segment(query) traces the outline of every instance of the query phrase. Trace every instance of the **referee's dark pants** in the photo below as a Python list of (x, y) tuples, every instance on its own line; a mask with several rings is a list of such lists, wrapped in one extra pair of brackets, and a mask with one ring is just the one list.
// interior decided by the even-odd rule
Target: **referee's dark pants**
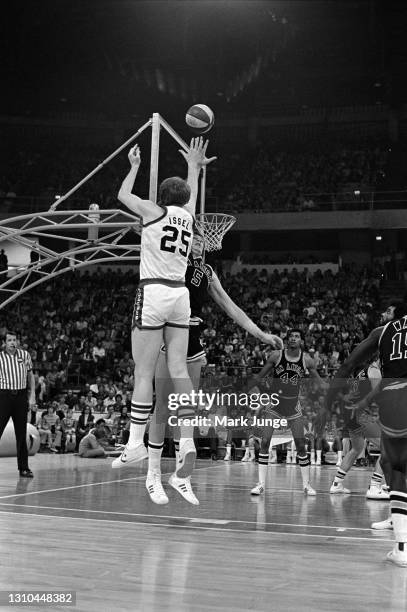
[(0, 389), (0, 439), (11, 416), (14, 425), (17, 447), (17, 462), (19, 471), (28, 470), (28, 452), (26, 440), (27, 420), (28, 406), (27, 389), (17, 391), (3, 390)]

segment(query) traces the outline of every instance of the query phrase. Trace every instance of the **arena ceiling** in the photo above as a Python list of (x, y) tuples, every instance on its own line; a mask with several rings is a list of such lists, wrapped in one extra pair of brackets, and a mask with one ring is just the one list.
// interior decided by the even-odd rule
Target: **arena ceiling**
[(406, 3), (375, 0), (292, 0), (278, 1), (268, 0), (17, 0), (4, 11), (1, 27), (2, 62), (0, 72), (3, 83), (0, 110), (4, 114), (42, 115), (65, 112), (90, 112), (111, 118), (142, 116), (154, 108), (166, 109), (166, 115), (193, 102), (204, 102), (225, 113), (262, 113), (290, 107), (379, 102), (395, 104), (405, 100), (407, 56), (405, 39)]

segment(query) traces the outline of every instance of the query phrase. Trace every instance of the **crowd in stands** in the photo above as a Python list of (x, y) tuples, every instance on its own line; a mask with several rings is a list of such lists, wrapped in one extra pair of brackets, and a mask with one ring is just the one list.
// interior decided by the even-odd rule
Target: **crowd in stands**
[[(98, 269), (94, 274), (74, 272), (54, 278), (26, 293), (2, 311), (0, 335), (8, 328), (19, 333), (22, 345), (30, 351), (33, 360), (39, 413), (44, 413), (39, 422), (43, 444), (52, 450), (59, 443), (46, 432), (62, 427), (68, 408), (81, 415), (75, 427), (75, 448), (86, 434), (94, 414), (107, 420), (117, 440), (122, 441), (126, 428), (133, 384), (133, 364), (130, 345), (130, 329), (133, 301), (138, 280), (135, 273), (111, 269), (104, 271)], [(321, 376), (331, 376), (357, 343), (361, 341), (377, 322), (381, 269), (349, 267), (340, 268), (338, 274), (317, 272), (313, 275), (295, 270), (269, 273), (265, 270), (244, 270), (236, 275), (221, 274), (222, 284), (229, 295), (260, 326), (285, 338), (291, 326), (303, 330), (305, 347), (315, 359)], [(240, 391), (247, 390), (253, 377), (265, 364), (269, 350), (239, 328), (209, 299), (203, 307), (203, 336), (208, 362), (202, 382), (204, 388)], [(61, 414), (58, 422), (49, 422), (59, 410)]]
[(285, 255), (279, 254), (277, 261), (274, 253), (274, 255), (266, 251), (264, 252), (258, 251), (260, 252), (241, 252), (237, 259), (237, 263), (240, 263), (252, 265), (264, 265), (276, 263), (289, 265), (304, 264), (319, 264), (323, 263), (323, 258), (318, 258), (314, 255), (310, 254), (305, 256), (296, 256), (291, 253), (286, 253)]
[[(375, 189), (384, 174), (389, 152), (384, 145), (345, 145), (324, 149), (320, 142), (303, 150), (292, 151), (287, 145), (265, 144), (256, 149), (239, 152), (216, 151), (219, 161), (209, 168), (208, 191), (222, 202), (224, 209), (233, 212), (240, 212), (244, 210), (314, 210), (327, 203), (334, 206), (346, 186), (355, 185), (362, 191)], [(21, 206), (24, 198), (41, 197), (43, 204), (41, 209), (47, 210), (57, 194), (63, 194), (76, 184), (102, 161), (115, 148), (115, 144), (89, 144), (60, 139), (55, 147), (55, 138), (42, 137), (37, 141), (27, 142), (6, 152), (2, 151), (4, 159), (0, 181), (0, 199), (3, 211), (12, 211), (17, 201)], [(117, 207), (117, 193), (128, 166), (126, 155), (122, 153), (111, 161), (82, 186), (70, 201), (75, 204), (95, 202), (104, 208)], [(160, 175), (175, 174), (186, 176), (185, 164), (181, 156), (174, 155), (174, 151), (163, 143), (160, 149)], [(149, 166), (147, 150), (137, 181), (139, 192), (147, 195)]]
[[(343, 148), (325, 151), (291, 152), (286, 151), (274, 152), (266, 147), (261, 147), (252, 157), (245, 161), (244, 171), (239, 167), (238, 178), (225, 199), (231, 212), (241, 212), (245, 210), (269, 211), (305, 211), (323, 209), (325, 205), (335, 209), (336, 204), (343, 200), (343, 194), (351, 187), (360, 191), (370, 191), (375, 189), (384, 176), (389, 150), (378, 147), (372, 148)], [(354, 198), (353, 190), (347, 197)]]

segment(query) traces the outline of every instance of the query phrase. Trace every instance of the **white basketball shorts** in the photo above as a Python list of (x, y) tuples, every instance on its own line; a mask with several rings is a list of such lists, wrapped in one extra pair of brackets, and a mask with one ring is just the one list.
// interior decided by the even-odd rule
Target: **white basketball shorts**
[(161, 329), (166, 326), (185, 328), (189, 329), (190, 311), (190, 306), (189, 291), (185, 286), (177, 287), (173, 287), (162, 284), (146, 284), (141, 286), (137, 289), (133, 312), (132, 323), (132, 330), (136, 328), (143, 329)]

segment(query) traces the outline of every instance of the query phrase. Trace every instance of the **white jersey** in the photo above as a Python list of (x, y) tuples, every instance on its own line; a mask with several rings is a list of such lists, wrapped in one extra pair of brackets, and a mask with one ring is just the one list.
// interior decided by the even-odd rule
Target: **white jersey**
[(140, 281), (157, 280), (179, 282), (184, 283), (188, 259), (192, 244), (193, 226), (193, 218), (190, 212), (179, 206), (171, 205), (163, 208), (163, 215), (143, 226), (141, 240), (140, 273)]

